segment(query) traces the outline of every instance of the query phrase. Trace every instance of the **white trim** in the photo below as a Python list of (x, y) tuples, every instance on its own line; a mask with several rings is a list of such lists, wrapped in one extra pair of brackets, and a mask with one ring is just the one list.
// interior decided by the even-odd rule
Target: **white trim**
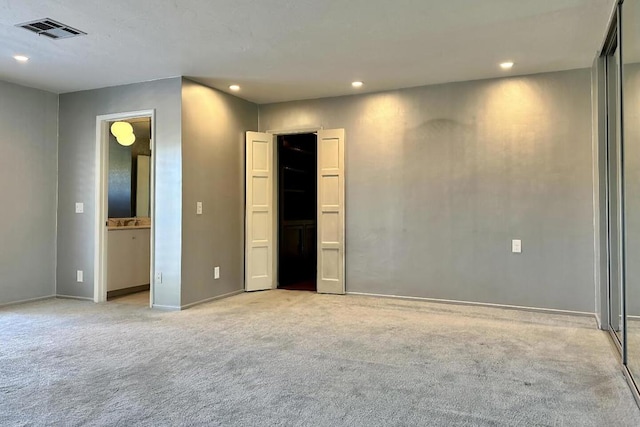
[(56, 295), (51, 295), (49, 296), (39, 297), (28, 299), (15, 301), (11, 302), (1, 303), (0, 306), (2, 308), (10, 306), (23, 304), (56, 298)]
[(605, 331), (607, 330), (602, 323), (600, 315), (596, 312), (594, 314), (598, 328), (599, 329)]
[(181, 309), (180, 307), (176, 306), (172, 306), (162, 305), (152, 304), (151, 308), (156, 309), (168, 311), (180, 311)]
[(184, 305), (183, 305), (179, 308), (183, 310), (198, 305), (213, 301), (230, 297), (240, 294), (244, 293), (245, 292), (244, 288), (239, 290), (235, 291), (225, 294), (217, 296), (212, 297), (192, 303)]
[[(304, 134), (317, 134), (319, 130), (324, 130), (323, 126), (312, 127), (269, 130), (263, 132), (274, 136), (271, 164), (272, 176), (273, 183), (272, 188), (272, 206), (273, 212), (272, 227), (273, 249), (272, 266), (273, 278), (272, 289), (278, 289), (279, 285), (278, 278), (279, 238), (278, 227), (279, 216), (278, 167), (279, 167), (278, 144), (277, 137), (280, 136)], [(248, 154), (246, 148), (246, 138), (245, 140), (245, 203), (248, 178), (247, 173), (246, 158)], [(246, 234), (245, 237), (245, 249), (244, 253), (245, 289), (246, 287), (247, 249)], [(343, 274), (346, 274), (346, 241), (345, 243), (345, 251), (343, 251)], [(346, 193), (346, 179), (343, 182), (342, 191)], [(345, 165), (343, 171), (345, 178), (346, 176), (346, 163)], [(245, 208), (245, 234), (247, 217)], [(316, 171), (318, 167), (319, 158), (316, 161)], [(316, 203), (320, 202), (318, 193)], [(346, 148), (345, 146), (345, 164), (346, 160)], [(346, 202), (345, 204), (345, 216), (346, 214)], [(343, 127), (338, 130), (344, 130)], [(345, 277), (345, 286), (346, 284), (346, 275)], [(318, 264), (316, 259), (316, 266)]]
[(56, 297), (54, 298), (63, 299), (79, 300), (84, 301), (94, 301), (94, 299), (89, 297), (81, 297), (77, 296), (65, 295), (58, 294), (54, 296)]
[(106, 249), (108, 236), (105, 224), (107, 220), (108, 186), (108, 121), (122, 120), (141, 117), (150, 117), (151, 121), (152, 152), (151, 161), (151, 181), (150, 185), (151, 209), (150, 274), (150, 307), (153, 306), (155, 254), (155, 164), (156, 160), (155, 149), (155, 109), (100, 115), (96, 117), (95, 191), (94, 252), (94, 293), (93, 302), (106, 302), (107, 267), (106, 269), (107, 255)]
[(497, 308), (514, 310), (534, 312), (550, 314), (565, 315), (596, 318), (595, 313), (575, 311), (555, 309), (501, 304), (466, 301), (442, 299), (421, 297), (404, 296), (354, 292), (346, 292), (349, 295), (384, 298), (388, 298), (406, 300), (412, 300), (444, 304), (474, 306), (493, 308)]
[(324, 129), (321, 125), (317, 127), (300, 128), (288, 129), (268, 130), (264, 133), (272, 134), (277, 136), (282, 135), (287, 135), (308, 134), (312, 134)]

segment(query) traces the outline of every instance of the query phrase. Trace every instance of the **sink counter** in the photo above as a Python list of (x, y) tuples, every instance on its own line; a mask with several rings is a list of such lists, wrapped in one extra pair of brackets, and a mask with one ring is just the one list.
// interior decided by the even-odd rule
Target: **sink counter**
[(109, 218), (107, 222), (107, 227), (108, 231), (120, 230), (151, 229), (151, 218), (147, 217), (131, 217), (129, 218)]
[(124, 230), (141, 229), (149, 229), (152, 227), (149, 225), (129, 225), (127, 226), (109, 226), (106, 228), (110, 231)]

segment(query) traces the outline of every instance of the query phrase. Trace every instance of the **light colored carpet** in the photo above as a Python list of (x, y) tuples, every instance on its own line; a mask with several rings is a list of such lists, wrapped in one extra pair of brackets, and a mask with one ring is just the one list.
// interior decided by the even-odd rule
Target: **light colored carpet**
[(150, 303), (150, 291), (143, 291), (122, 296), (114, 297), (108, 300), (108, 303), (126, 304), (131, 305), (135, 305), (143, 307), (149, 307)]
[(0, 426), (61, 425), (173, 426), (180, 425), (384, 426), (399, 425), (458, 426), (640, 426), (640, 413), (624, 380), (605, 332), (597, 331), (593, 319), (356, 296), (332, 296), (303, 292), (281, 290), (237, 295), (181, 312), (160, 312), (133, 305), (62, 300), (50, 300), (0, 309)]

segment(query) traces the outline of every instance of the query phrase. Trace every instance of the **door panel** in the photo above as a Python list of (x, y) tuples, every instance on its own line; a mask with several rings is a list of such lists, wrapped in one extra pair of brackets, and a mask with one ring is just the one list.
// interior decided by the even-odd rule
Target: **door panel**
[(273, 271), (274, 243), (273, 232), (273, 173), (272, 169), (273, 161), (273, 135), (255, 132), (247, 132), (246, 139), (246, 184), (245, 265), (245, 291), (254, 291), (274, 288)]
[(318, 243), (317, 264), (317, 292), (322, 293), (345, 294), (345, 225), (344, 162), (345, 158), (344, 153), (345, 134), (343, 129), (318, 131), (318, 222), (317, 237)]

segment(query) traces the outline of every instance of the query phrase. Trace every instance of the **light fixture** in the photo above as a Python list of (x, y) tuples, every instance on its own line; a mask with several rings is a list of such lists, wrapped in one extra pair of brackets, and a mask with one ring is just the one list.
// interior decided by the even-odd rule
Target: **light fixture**
[(22, 55), (16, 55), (12, 57), (19, 62), (27, 62), (29, 59), (29, 57)]
[(513, 67), (514, 63), (515, 62), (509, 61), (508, 61), (500, 64), (500, 67), (505, 70), (511, 69)]
[(352, 82), (352, 87), (357, 88), (359, 88), (363, 86), (363, 82), (361, 81), (356, 81)]
[(117, 142), (121, 145), (126, 146), (132, 145), (135, 141), (135, 135), (133, 131), (133, 127), (130, 123), (122, 121), (118, 121), (113, 123), (110, 128), (111, 132), (116, 138)]
[(235, 84), (234, 85), (230, 85), (229, 88), (230, 90), (234, 91), (238, 91), (240, 90), (240, 86)]
[(135, 141), (135, 135), (132, 133), (124, 135), (123, 135), (116, 138), (118, 143), (123, 146), (128, 146), (132, 145)]
[(133, 128), (131, 124), (127, 122), (119, 121), (118, 122), (114, 122), (111, 126), (111, 133), (115, 136), (117, 137), (122, 135), (122, 136), (133, 133)]

